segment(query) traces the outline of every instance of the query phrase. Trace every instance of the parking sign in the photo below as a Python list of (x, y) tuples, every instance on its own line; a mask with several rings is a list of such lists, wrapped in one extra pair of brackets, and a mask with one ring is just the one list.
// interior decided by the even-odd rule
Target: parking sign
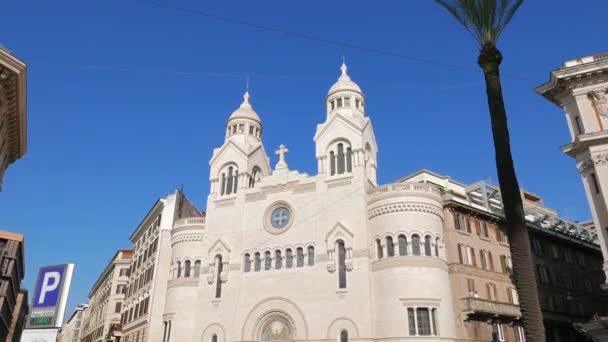
[(60, 327), (64, 316), (74, 265), (72, 264), (66, 264), (62, 265), (48, 266), (40, 268), (36, 282), (35, 289), (32, 301), (32, 309), (26, 326), (31, 329), (36, 328), (43, 328)]

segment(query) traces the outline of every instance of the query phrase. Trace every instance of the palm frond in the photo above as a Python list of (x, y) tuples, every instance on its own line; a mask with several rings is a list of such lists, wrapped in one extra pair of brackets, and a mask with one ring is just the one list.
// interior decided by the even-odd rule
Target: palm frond
[(522, 4), (524, 0), (433, 0), (447, 10), (477, 41), (481, 45), (488, 43), (497, 44), (498, 39)]

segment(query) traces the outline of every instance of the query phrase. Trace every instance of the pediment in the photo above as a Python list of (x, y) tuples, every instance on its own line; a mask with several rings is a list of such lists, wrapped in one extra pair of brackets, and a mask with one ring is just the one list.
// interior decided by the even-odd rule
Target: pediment
[(216, 241), (209, 249), (209, 255), (212, 256), (219, 254), (226, 256), (230, 254), (231, 249), (229, 246), (223, 239), (220, 238), (216, 240)]
[(236, 151), (239, 155), (243, 157), (243, 159), (247, 159), (259, 150), (264, 148), (262, 144), (260, 144), (251, 149), (251, 151), (246, 151), (243, 147), (231, 140), (228, 140), (221, 148), (214, 153), (214, 155), (210, 161), (210, 165), (212, 165), (219, 159), (229, 151), (232, 150)]
[(326, 242), (330, 241), (334, 242), (333, 241), (339, 238), (341, 238), (346, 239), (350, 241), (354, 238), (354, 234), (348, 229), (340, 222), (338, 222), (328, 233), (326, 236)]
[(352, 119), (347, 117), (340, 113), (335, 113), (337, 114), (332, 115), (329, 120), (317, 129), (317, 133), (315, 134), (314, 141), (317, 142), (326, 134), (329, 132), (332, 127), (338, 124), (342, 124), (355, 132), (360, 134), (365, 128), (369, 123), (369, 119), (364, 117), (364, 124), (362, 128)]

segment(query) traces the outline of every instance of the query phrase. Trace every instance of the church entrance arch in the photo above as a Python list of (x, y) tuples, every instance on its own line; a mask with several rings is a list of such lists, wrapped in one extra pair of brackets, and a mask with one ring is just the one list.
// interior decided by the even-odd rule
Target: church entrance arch
[(306, 340), (308, 337), (308, 328), (303, 313), (296, 304), (285, 298), (277, 297), (273, 297), (260, 302), (252, 308), (246, 318), (242, 329), (241, 340), (246, 341), (271, 342), (289, 342), (299, 340)]

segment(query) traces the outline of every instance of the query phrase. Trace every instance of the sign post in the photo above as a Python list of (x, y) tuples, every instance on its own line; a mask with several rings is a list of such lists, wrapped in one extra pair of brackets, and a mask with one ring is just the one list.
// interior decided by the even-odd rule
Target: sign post
[(22, 342), (31, 341), (33, 336), (41, 338), (39, 335), (46, 335), (50, 334), (56, 337), (58, 329), (61, 327), (64, 317), (74, 266), (74, 264), (64, 264), (60, 265), (48, 266), (40, 268), (36, 282), (32, 300), (32, 304), (29, 317), (26, 323), (26, 329), (22, 337)]

